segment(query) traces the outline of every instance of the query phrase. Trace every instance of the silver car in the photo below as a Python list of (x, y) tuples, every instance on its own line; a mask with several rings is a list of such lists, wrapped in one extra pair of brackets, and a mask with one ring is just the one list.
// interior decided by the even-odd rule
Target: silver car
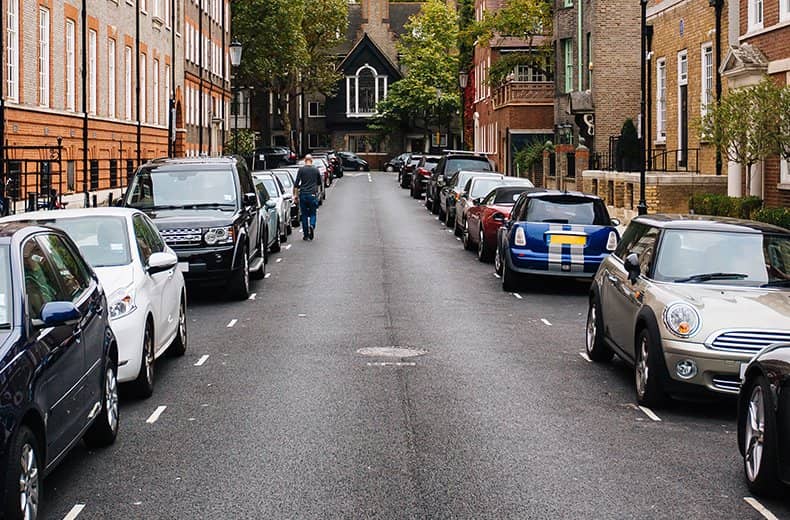
[(591, 288), (586, 331), (586, 351), (591, 359), (598, 362), (609, 361), (615, 353), (634, 367), (637, 402), (647, 406), (660, 406), (669, 394), (702, 389), (725, 394), (737, 394), (748, 362), (763, 348), (773, 343), (790, 341), (790, 231), (758, 222), (716, 217), (670, 215), (651, 215), (634, 218), (625, 232), (617, 249), (601, 263)]
[(279, 179), (272, 172), (266, 171), (252, 172), (256, 182), (262, 182), (264, 185), (271, 199), (276, 202), (277, 220), (277, 228), (279, 232), (280, 242), (286, 242), (288, 235), (292, 233), (291, 216), (291, 207), (293, 199), (293, 192), (286, 192)]

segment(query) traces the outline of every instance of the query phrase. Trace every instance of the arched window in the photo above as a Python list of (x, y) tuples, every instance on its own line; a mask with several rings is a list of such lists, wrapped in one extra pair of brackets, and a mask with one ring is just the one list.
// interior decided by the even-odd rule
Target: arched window
[(369, 65), (365, 64), (352, 76), (347, 76), (346, 80), (347, 92), (347, 117), (369, 117), (374, 115), (376, 110), (376, 104), (387, 96), (388, 78), (386, 75), (379, 75), (377, 71)]

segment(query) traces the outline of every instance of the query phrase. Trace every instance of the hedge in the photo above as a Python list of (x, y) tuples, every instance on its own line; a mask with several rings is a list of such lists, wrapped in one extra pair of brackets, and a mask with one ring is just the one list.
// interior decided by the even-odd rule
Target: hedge
[(762, 200), (758, 197), (754, 196), (742, 197), (729, 197), (725, 195), (711, 194), (699, 194), (691, 197), (689, 204), (694, 213), (703, 215), (724, 216), (746, 219), (751, 219), (756, 211), (762, 207)]
[(765, 208), (757, 210), (753, 215), (753, 219), (756, 220), (772, 224), (789, 229), (790, 229), (790, 208), (784, 207), (778, 208)]

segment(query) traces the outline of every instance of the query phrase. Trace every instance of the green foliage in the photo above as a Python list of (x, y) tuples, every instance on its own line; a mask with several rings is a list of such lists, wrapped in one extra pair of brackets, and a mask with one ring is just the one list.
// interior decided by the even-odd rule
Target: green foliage
[(226, 135), (227, 139), (223, 146), (226, 153), (238, 153), (239, 155), (248, 156), (254, 153), (255, 147), (255, 132), (249, 129), (232, 130)]
[(474, 49), (474, 44), (475, 40), (472, 36), (472, 28), (476, 22), (475, 21), (474, 0), (459, 0), (458, 4), (459, 26), (458, 44), (459, 50), (459, 64), (460, 70), (467, 70), (471, 67)]
[(306, 66), (301, 72), (302, 86), (310, 93), (320, 92), (327, 96), (332, 96), (336, 92), (338, 84), (342, 77), (336, 68), (332, 53), (333, 49), (346, 38), (346, 32), (348, 24), (348, 5), (347, 0), (306, 0), (302, 28), (304, 34), (308, 59)]
[(616, 154), (617, 169), (621, 171), (635, 171), (639, 169), (640, 164), (640, 150), (638, 134), (637, 130), (632, 119), (628, 118), (624, 123), (621, 129), (621, 134), (617, 145)]
[(535, 166), (542, 163), (543, 159), (543, 153), (546, 148), (546, 144), (536, 141), (516, 152), (514, 159), (518, 172), (528, 172)]
[(752, 219), (754, 215), (762, 206), (763, 202), (760, 198), (755, 196), (739, 197), (730, 197), (726, 195), (714, 194), (695, 194), (690, 198), (689, 207), (697, 214), (705, 215), (722, 216), (745, 219)]
[(756, 211), (753, 216), (753, 219), (759, 221), (779, 226), (790, 230), (790, 208), (784, 207), (780, 207), (778, 208), (764, 208)]

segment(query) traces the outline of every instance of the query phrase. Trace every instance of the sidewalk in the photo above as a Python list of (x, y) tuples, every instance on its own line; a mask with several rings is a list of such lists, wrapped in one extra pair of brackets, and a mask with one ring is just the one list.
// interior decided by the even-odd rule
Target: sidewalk
[[(64, 195), (60, 198), (66, 209), (76, 209), (94, 206), (94, 196), (96, 200), (96, 206), (108, 206), (110, 199), (111, 194), (114, 202), (125, 192), (123, 188), (110, 189), (93, 191), (88, 193), (88, 201), (86, 205), (85, 194), (81, 192)], [(12, 204), (12, 213), (24, 213), (28, 204), (28, 200), (21, 200)]]

